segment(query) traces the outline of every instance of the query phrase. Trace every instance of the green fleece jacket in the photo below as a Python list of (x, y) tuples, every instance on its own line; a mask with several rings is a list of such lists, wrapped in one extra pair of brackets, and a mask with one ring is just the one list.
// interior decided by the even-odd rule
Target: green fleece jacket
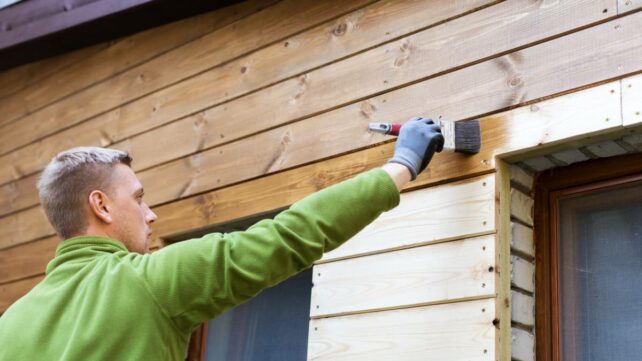
[(152, 254), (129, 253), (123, 244), (113, 239), (90, 236), (77, 237), (64, 241), (58, 246), (55, 258), (48, 264), (44, 280), (25, 296), (12, 305), (0, 318), (0, 361), (69, 360), (131, 360), (178, 361), (184, 359), (190, 334), (198, 325), (247, 300), (265, 288), (272, 286), (307, 268), (325, 252), (336, 248), (378, 217), (380, 213), (396, 206), (399, 201), (399, 194), (391, 178), (382, 169), (375, 169), (306, 197), (278, 215), (274, 219), (259, 222), (245, 231), (225, 234), (214, 233), (168, 246)]

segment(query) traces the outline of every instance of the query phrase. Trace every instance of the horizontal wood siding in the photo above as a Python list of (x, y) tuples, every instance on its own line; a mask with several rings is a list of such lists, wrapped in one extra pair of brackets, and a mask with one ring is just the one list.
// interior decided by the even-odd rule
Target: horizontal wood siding
[[(522, 256), (532, 255), (532, 245), (505, 241), (511, 231), (520, 232), (533, 220), (527, 199), (519, 195), (533, 182), (524, 174), (515, 174), (511, 200), (509, 179), (499, 182), (497, 156), (518, 160), (526, 150), (531, 155), (558, 150), (559, 159), (572, 159), (560, 145), (624, 132), (634, 145), (641, 136), (642, 62), (642, 12), (637, 1), (612, 0), (551, 2), (475, 0), (331, 1), (255, 0), (94, 47), (0, 73), (0, 298), (0, 313), (41, 280), (59, 242), (41, 209), (35, 185), (43, 166), (57, 153), (74, 146), (91, 145), (129, 150), (151, 206), (159, 216), (154, 228), (153, 249), (163, 246), (163, 241), (214, 225), (284, 208), (314, 192), (385, 163), (394, 153), (394, 138), (366, 132), (368, 121), (403, 121), (418, 114), (455, 120), (481, 118), (483, 144), (479, 155), (437, 154), (427, 171), (405, 187), (400, 206), (388, 212), (339, 249), (327, 253), (314, 267), (308, 358), (312, 360), (381, 360), (394, 359), (504, 360), (510, 358), (510, 284), (529, 290), (529, 269), (516, 258), (510, 275), (510, 246)], [(497, 222), (502, 204), (516, 212), (514, 225)], [(526, 322), (527, 313), (515, 308), (512, 314)]]

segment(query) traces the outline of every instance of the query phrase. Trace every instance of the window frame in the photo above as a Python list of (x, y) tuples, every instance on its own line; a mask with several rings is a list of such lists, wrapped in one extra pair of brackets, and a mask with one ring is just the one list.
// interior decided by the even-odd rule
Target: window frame
[(539, 174), (536, 178), (534, 190), (534, 210), (535, 272), (535, 323), (537, 360), (561, 361), (560, 326), (560, 303), (559, 292), (560, 273), (558, 267), (558, 218), (557, 201), (560, 197), (576, 194), (586, 193), (642, 180), (642, 153), (638, 153), (578, 163), (570, 166), (550, 169)]

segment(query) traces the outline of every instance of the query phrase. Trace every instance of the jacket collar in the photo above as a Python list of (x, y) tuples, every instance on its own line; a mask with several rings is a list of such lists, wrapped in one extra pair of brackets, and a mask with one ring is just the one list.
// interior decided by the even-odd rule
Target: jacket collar
[(47, 264), (46, 274), (48, 274), (60, 265), (70, 261), (77, 261), (88, 260), (101, 255), (119, 252), (129, 252), (122, 242), (107, 237), (97, 236), (78, 236), (63, 241), (57, 246), (55, 258)]

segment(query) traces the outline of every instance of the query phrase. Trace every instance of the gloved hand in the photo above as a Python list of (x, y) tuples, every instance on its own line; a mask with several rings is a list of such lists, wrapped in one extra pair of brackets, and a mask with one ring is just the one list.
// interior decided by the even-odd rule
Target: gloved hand
[(416, 117), (411, 119), (402, 126), (395, 145), (395, 151), (393, 156), (387, 163), (398, 163), (404, 165), (410, 170), (413, 180), (427, 167), (435, 152), (439, 152), (443, 149), (444, 139), (440, 127), (433, 122), (430, 118)]

